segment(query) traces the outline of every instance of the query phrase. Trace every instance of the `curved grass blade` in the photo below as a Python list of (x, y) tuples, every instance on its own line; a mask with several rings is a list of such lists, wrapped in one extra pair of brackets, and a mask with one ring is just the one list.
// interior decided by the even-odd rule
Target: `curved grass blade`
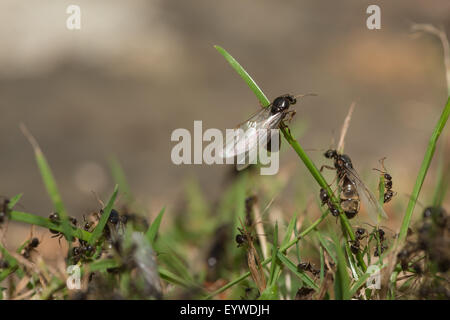
[(13, 209), (15, 205), (19, 202), (23, 194), (21, 194), (23, 193), (19, 194), (11, 198), (8, 204), (8, 209), (11, 210)]
[(337, 271), (335, 277), (334, 287), (335, 297), (336, 300), (347, 300), (351, 298), (350, 291), (350, 281), (349, 276), (347, 272), (347, 266), (345, 257), (344, 252), (338, 239), (335, 235), (334, 240), (336, 250), (337, 258)]
[(132, 204), (134, 200), (128, 183), (126, 178), (125, 173), (118, 159), (114, 156), (112, 156), (109, 160), (109, 165), (111, 173), (116, 184), (118, 184), (119, 188), (125, 199), (127, 204)]
[(17, 271), (17, 274), (21, 279), (24, 274), (22, 270), (20, 268), (19, 270), (19, 265), (17, 261), (14, 257), (10, 255), (7, 249), (5, 248), (0, 244), (0, 251), (2, 254), (3, 259), (7, 261), (9, 266), (9, 267), (4, 270), (0, 273), (0, 283), (7, 277), (11, 274)]
[(161, 221), (165, 211), (165, 207), (162, 208), (162, 209), (151, 225), (146, 233), (146, 237), (151, 245), (153, 246), (154, 244), (155, 239), (160, 226)]
[(412, 217), (413, 212), (420, 192), (427, 173), (436, 148), (436, 144), (439, 137), (441, 133), (445, 126), (450, 114), (450, 98), (449, 96), (443, 111), (439, 119), (430, 139), (422, 164), (418, 174), (414, 188), (409, 201), (408, 205), (400, 230), (399, 236), (399, 240), (397, 244), (403, 243), (406, 238), (407, 233)]
[(372, 274), (368, 273), (365, 273), (357, 280), (351, 288), (349, 293), (350, 297), (353, 297), (361, 287), (365, 284), (367, 280), (370, 276)]
[(59, 215), (61, 219), (61, 223), (63, 227), (62, 231), (68, 241), (70, 242), (72, 238), (70, 224), (68, 219), (68, 215), (64, 205), (55, 180), (49, 165), (46, 158), (43, 153), (36, 140), (31, 134), (23, 123), (21, 123), (20, 128), (25, 136), (29, 141), (33, 148), (35, 154), (35, 158), (44, 183), (44, 184), (53, 204), (54, 209)]
[(116, 183), (113, 193), (110, 198), (105, 208), (104, 209), (100, 219), (97, 225), (94, 230), (93, 229), (92, 235), (89, 240), (89, 242), (92, 246), (97, 241), (102, 234), (103, 232), (104, 227), (105, 227), (117, 196), (118, 190), (118, 186)]
[(214, 47), (220, 54), (224, 56), (224, 57), (233, 68), (247, 84), (254, 93), (263, 106), (266, 107), (270, 105), (270, 101), (268, 99), (256, 83), (240, 64), (224, 49), (216, 44)]

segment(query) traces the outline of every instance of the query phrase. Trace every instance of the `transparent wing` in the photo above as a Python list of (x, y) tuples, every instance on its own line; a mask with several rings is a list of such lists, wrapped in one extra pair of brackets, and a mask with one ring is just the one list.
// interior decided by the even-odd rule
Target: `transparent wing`
[(235, 131), (236, 134), (232, 136), (227, 136), (225, 146), (220, 155), (224, 159), (237, 157), (243, 160), (238, 162), (238, 170), (241, 170), (248, 166), (249, 155), (254, 154), (254, 151), (258, 144), (263, 147), (267, 142), (271, 132), (267, 130), (277, 128), (282, 119), (283, 113), (272, 114), (270, 108), (263, 108), (237, 127)]
[(346, 169), (347, 176), (355, 185), (359, 195), (360, 199), (361, 199), (372, 222), (378, 225), (381, 218), (388, 218), (388, 217), (383, 208), (371, 191), (368, 189), (357, 173), (354, 169)]
[(131, 239), (135, 249), (133, 256), (138, 269), (140, 274), (144, 280), (146, 290), (148, 294), (153, 296), (159, 299), (162, 297), (162, 292), (159, 274), (158, 273), (158, 268), (154, 252), (151, 246), (142, 233), (136, 232), (132, 232)]

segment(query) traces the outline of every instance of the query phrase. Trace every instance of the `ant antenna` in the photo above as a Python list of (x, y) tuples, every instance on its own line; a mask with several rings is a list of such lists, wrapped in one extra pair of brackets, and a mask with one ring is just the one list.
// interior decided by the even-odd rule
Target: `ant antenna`
[(92, 193), (97, 201), (101, 204), (102, 208), (105, 208), (105, 206), (104, 202), (100, 199), (98, 195), (95, 191), (91, 190)]
[(314, 93), (306, 93), (308, 94), (303, 94), (295, 95), (294, 97), (295, 99), (300, 98), (302, 98), (308, 96), (318, 96), (318, 94)]
[(381, 169), (374, 168), (372, 169), (378, 171), (382, 173), (387, 173), (387, 172), (386, 168), (384, 164), (384, 160), (388, 158), (386, 157), (382, 157), (384, 158), (379, 159), (379, 161), (384, 171), (380, 170)]
[(382, 228), (387, 229), (394, 233), (396, 232), (392, 229), (388, 227), (384, 226), (375, 226), (369, 223), (365, 222), (362, 224), (366, 224), (372, 227), (373, 228), (380, 229)]

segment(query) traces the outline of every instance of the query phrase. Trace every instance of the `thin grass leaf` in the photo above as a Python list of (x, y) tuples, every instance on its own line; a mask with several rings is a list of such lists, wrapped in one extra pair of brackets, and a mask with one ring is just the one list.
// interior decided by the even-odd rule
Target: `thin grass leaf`
[(417, 177), (416, 182), (409, 201), (408, 205), (400, 230), (399, 236), (399, 240), (397, 244), (403, 243), (406, 238), (407, 233), (412, 217), (412, 215), (424, 181), (433, 157), (435, 150), (437, 141), (441, 133), (445, 126), (450, 114), (450, 97), (449, 97), (440, 118), (439, 119), (430, 139), (422, 164)]
[(269, 287), (273, 285), (276, 280), (275, 277), (276, 268), (277, 264), (277, 259), (276, 259), (278, 251), (278, 225), (276, 221), (274, 229), (272, 252), (272, 257), (269, 277), (268, 284)]
[(370, 273), (366, 273), (360, 277), (359, 278), (354, 284), (351, 288), (349, 293), (350, 297), (354, 297), (358, 290), (364, 285), (371, 274)]
[(346, 255), (348, 264), (349, 264), (352, 274), (352, 275), (354, 279), (358, 279), (359, 277), (358, 270), (355, 265), (355, 262), (354, 257), (350, 249), (349, 244), (350, 243), (346, 243), (344, 247), (345, 247)]
[(10, 199), (9, 203), (8, 204), (8, 209), (11, 210), (13, 209), (15, 205), (19, 202), (23, 194), (21, 194), (23, 193), (19, 194)]
[(92, 245), (96, 243), (96, 242), (102, 234), (110, 215), (112, 208), (113, 210), (114, 203), (116, 199), (118, 191), (118, 185), (115, 185), (115, 187), (113, 193), (110, 198), (106, 206), (103, 210), (103, 213), (98, 223), (93, 231), (90, 240), (89, 238), (89, 243)]
[(278, 290), (278, 286), (275, 284), (271, 286), (269, 286), (263, 291), (258, 299), (259, 300), (277, 300), (279, 295)]
[(159, 267), (158, 269), (160, 277), (165, 280), (169, 282), (174, 284), (184, 286), (182, 287), (188, 288), (192, 287), (193, 284), (186, 281), (182, 278), (163, 268)]
[(278, 224), (276, 221), (274, 228), (272, 251), (271, 262), (269, 277), (268, 283), (266, 288), (261, 294), (258, 300), (273, 300), (278, 299), (278, 290), (277, 281), (279, 276), (279, 272), (281, 269), (277, 260), (278, 248)]
[(2, 253), (2, 259), (6, 260), (8, 263), (9, 267), (4, 270), (0, 273), (0, 282), (2, 281), (8, 276), (12, 273), (14, 273), (17, 269), (20, 279), (23, 275), (23, 270), (19, 269), (19, 265), (16, 259), (12, 256), (10, 254), (6, 248), (4, 248), (0, 243), (0, 253)]
[[(22, 222), (34, 225), (39, 226), (61, 232), (63, 232), (63, 227), (64, 226), (52, 223), (49, 219), (36, 215), (29, 213), (17, 211), (11, 211), (10, 214), (9, 219), (13, 221)], [(91, 233), (79, 228), (70, 227), (71, 229), (71, 234), (75, 237), (82, 240), (88, 241), (91, 237)]]
[(294, 228), (296, 224), (297, 218), (296, 220), (296, 216), (294, 216), (290, 221), (290, 222), (286, 230), (285, 236), (284, 237), (281, 243), (281, 247), (282, 247), (289, 243), (290, 240), (294, 231)]
[(188, 267), (186, 265), (178, 256), (179, 255), (168, 247), (167, 252), (160, 248), (159, 245), (155, 245), (155, 251), (158, 252), (158, 260), (160, 264), (164, 264), (168, 268), (170, 269), (184, 279), (193, 282), (193, 278), (189, 271)]
[(115, 268), (119, 266), (118, 262), (116, 260), (112, 259), (101, 259), (103, 260), (98, 260), (89, 264), (86, 266), (82, 268), (82, 273), (83, 275), (85, 270), (89, 270), (89, 272), (101, 271), (105, 271), (108, 269)]
[(159, 229), (161, 221), (165, 211), (165, 207), (163, 207), (160, 212), (151, 225), (146, 233), (146, 237), (151, 245), (153, 246), (154, 244), (155, 239)]
[(134, 201), (129, 184), (128, 184), (125, 173), (119, 161), (116, 156), (111, 156), (109, 160), (109, 165), (111, 173), (116, 184), (118, 184), (119, 188), (123, 194), (128, 205), (129, 204), (130, 205)]
[(27, 129), (24, 124), (20, 124), (20, 128), (25, 136), (29, 141), (33, 148), (35, 154), (35, 158), (40, 172), (45, 186), (48, 194), (50, 197), (53, 204), (54, 209), (59, 215), (61, 219), (61, 223), (63, 227), (62, 231), (66, 238), (70, 244), (72, 237), (70, 224), (68, 219), (68, 215), (64, 205), (55, 180), (52, 172), (46, 158), (43, 153), (36, 140)]
[(320, 261), (320, 280), (321, 284), (322, 284), (324, 277), (325, 271), (324, 250), (322, 246), (319, 247)]
[(334, 236), (334, 242), (336, 250), (337, 258), (337, 271), (335, 277), (334, 286), (335, 300), (347, 300), (351, 298), (350, 291), (350, 281), (349, 276), (347, 272), (347, 265), (345, 257), (344, 252), (338, 239), (337, 236)]
[(318, 239), (321, 245), (327, 252), (335, 264), (337, 263), (337, 259), (335, 254), (330, 245), (322, 236), (320, 232), (315, 231), (314, 233)]
[[(437, 180), (435, 189), (432, 202), (434, 207), (438, 207), (442, 206), (447, 190), (448, 191), (450, 176), (450, 168), (446, 161), (445, 156), (445, 148), (441, 147), (439, 154), (439, 159), (438, 166), (436, 174)], [(440, 145), (445, 147), (447, 139), (444, 139), (443, 143)]]
[[(300, 262), (301, 260), (301, 256), (300, 251), (299, 244), (300, 243), (296, 242), (296, 252), (297, 262)], [(295, 218), (294, 227), (294, 233), (296, 239), (297, 237), (298, 239), (299, 235), (297, 228), (295, 227), (297, 224), (297, 218)]]
[(224, 57), (232, 67), (240, 76), (247, 84), (248, 86), (254, 93), (262, 105), (266, 107), (270, 105), (270, 101), (268, 99), (256, 83), (240, 64), (224, 49), (216, 44), (214, 47), (220, 54), (224, 56)]

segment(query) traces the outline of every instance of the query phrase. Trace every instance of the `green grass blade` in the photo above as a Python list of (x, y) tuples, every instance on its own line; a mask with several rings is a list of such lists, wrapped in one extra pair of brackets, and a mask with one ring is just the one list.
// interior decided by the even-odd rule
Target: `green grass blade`
[(153, 246), (154, 244), (155, 239), (160, 226), (161, 221), (165, 211), (165, 206), (160, 212), (151, 225), (146, 233), (146, 236), (151, 245)]
[(125, 173), (118, 159), (114, 156), (112, 156), (109, 160), (109, 165), (111, 173), (116, 184), (118, 184), (119, 188), (123, 194), (127, 203), (127, 204), (131, 204), (134, 200), (132, 195), (131, 190), (127, 181)]
[(18, 276), (21, 278), (24, 274), (22, 270), (20, 268), (19, 270), (19, 265), (17, 261), (14, 257), (10, 255), (7, 249), (5, 248), (0, 244), (0, 252), (2, 255), (2, 259), (6, 260), (8, 262), (9, 266), (9, 267), (4, 270), (0, 273), (0, 283), (7, 277), (11, 274), (17, 271)]
[(328, 242), (322, 237), (321, 233), (316, 231), (314, 233), (317, 237), (321, 245), (327, 252), (335, 264), (337, 263), (337, 259), (335, 254), (331, 248)]
[(256, 83), (240, 64), (224, 49), (216, 44), (214, 47), (227, 61), (232, 67), (240, 76), (247, 84), (254, 93), (262, 105), (266, 107), (270, 105), (270, 101), (268, 99)]
[(106, 206), (103, 211), (103, 213), (97, 225), (93, 231), (92, 234), (91, 239), (90, 237), (89, 242), (92, 246), (97, 241), (102, 234), (103, 232), (104, 227), (105, 227), (114, 204), (118, 191), (118, 185), (115, 185), (115, 187), (113, 193), (110, 198)]
[(61, 223), (63, 227), (62, 231), (68, 240), (71, 241), (72, 237), (71, 232), (70, 234), (71, 229), (66, 209), (64, 205), (52, 172), (46, 158), (43, 153), (37, 142), (25, 126), (26, 125), (21, 124), (20, 127), (23, 133), (29, 141), (33, 148), (35, 154), (35, 158), (40, 172), (45, 186), (48, 194), (50, 197), (53, 204), (54, 209), (59, 215), (61, 219)]
[(178, 285), (180, 285), (187, 288), (192, 287), (192, 284), (184, 280), (183, 278), (179, 277), (171, 272), (167, 270), (160, 267), (158, 270), (161, 278), (171, 283)]
[(116, 260), (112, 259), (101, 259), (103, 260), (98, 260), (94, 262), (93, 262), (86, 266), (82, 268), (82, 274), (84, 274), (84, 270), (89, 270), (89, 272), (104, 271), (111, 268), (115, 268), (119, 266), (118, 262)]
[(412, 217), (413, 212), (420, 192), (427, 173), (433, 157), (435, 150), (437, 141), (441, 133), (444, 128), (450, 114), (450, 97), (449, 97), (439, 120), (435, 128), (431, 137), (420, 169), (417, 177), (416, 182), (409, 201), (406, 212), (401, 225), (398, 244), (401, 244), (406, 238), (407, 233)]
[(10, 201), (8, 205), (8, 209), (11, 210), (13, 209), (15, 205), (19, 202), (23, 194), (19, 194), (10, 199)]
[[(10, 220), (34, 225), (39, 226), (61, 232), (63, 231), (63, 226), (52, 223), (49, 219), (37, 215), (24, 212), (16, 211), (10, 211)], [(71, 229), (71, 234), (77, 238), (87, 241), (91, 238), (91, 233), (88, 232), (82, 229), (70, 227)]]
[(366, 273), (360, 277), (354, 284), (351, 288), (349, 293), (350, 297), (353, 297), (361, 287), (365, 284), (367, 280), (370, 276), (372, 274), (368, 273)]
[(274, 229), (272, 252), (272, 257), (270, 271), (268, 283), (268, 287), (269, 287), (273, 286), (276, 280), (275, 276), (277, 268), (276, 269), (277, 263), (277, 259), (276, 259), (278, 251), (278, 225), (276, 221)]
[(335, 299), (338, 300), (347, 300), (351, 298), (350, 293), (350, 281), (349, 276), (347, 272), (347, 266), (345, 257), (344, 252), (338, 239), (335, 235), (334, 240), (337, 257), (337, 271), (335, 277), (334, 285)]
[(283, 247), (287, 244), (288, 244), (294, 231), (294, 228), (297, 220), (295, 215), (290, 221), (290, 222), (286, 230), (286, 231), (285, 235), (281, 244), (281, 247)]
[[(445, 148), (441, 147), (439, 154), (439, 162), (436, 174), (437, 180), (434, 193), (432, 202), (434, 207), (438, 207), (442, 206), (442, 204), (445, 198), (446, 192), (448, 191), (450, 176), (450, 167), (445, 158)], [(443, 139), (445, 140), (440, 145), (445, 147), (447, 139)]]

